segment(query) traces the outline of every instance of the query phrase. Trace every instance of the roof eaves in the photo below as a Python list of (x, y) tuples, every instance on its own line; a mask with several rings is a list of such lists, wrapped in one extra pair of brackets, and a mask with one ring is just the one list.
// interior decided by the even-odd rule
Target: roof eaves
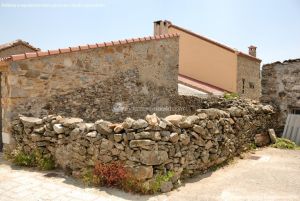
[(0, 45), (0, 50), (4, 50), (10, 48), (11, 48), (18, 45), (23, 45), (35, 51), (39, 51), (40, 49), (41, 48), (37, 48), (28, 43), (28, 42), (18, 39), (19, 40), (17, 40), (7, 43)]
[(15, 61), (27, 59), (31, 58), (35, 58), (53, 55), (74, 52), (82, 51), (91, 49), (104, 47), (115, 46), (125, 44), (135, 43), (148, 41), (151, 40), (158, 40), (170, 38), (175, 37), (179, 37), (179, 34), (163, 34), (165, 35), (150, 36), (148, 37), (136, 38), (121, 40), (94, 44), (82, 45), (74, 47), (70, 47), (61, 49), (44, 51), (40, 52), (34, 52), (21, 54), (13, 55), (10, 56), (5, 58), (2, 58), (2, 61)]
[(186, 29), (173, 24), (172, 23), (168, 21), (166, 22), (169, 22), (169, 26), (167, 27), (172, 27), (176, 29), (178, 29), (184, 32), (192, 35), (213, 44), (225, 49), (233, 53), (247, 57), (251, 59), (256, 60), (260, 62), (261, 62), (261, 60), (248, 54), (238, 51), (232, 48), (215, 41), (201, 35), (195, 33)]

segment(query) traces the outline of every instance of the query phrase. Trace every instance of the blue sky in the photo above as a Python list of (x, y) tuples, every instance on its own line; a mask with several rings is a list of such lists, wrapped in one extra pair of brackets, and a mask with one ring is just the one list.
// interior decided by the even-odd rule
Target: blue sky
[[(115, 40), (136, 37), (153, 35), (153, 21), (161, 19), (167, 19), (178, 25), (239, 50), (246, 52), (249, 45), (257, 45), (258, 56), (266, 63), (293, 58), (300, 58), (300, 0), (205, 0), (129, 0), (59, 0), (0, 0), (0, 44), (17, 39), (23, 39), (44, 50)], [(27, 8), (16, 8), (8, 7), (6, 3), (22, 5), (28, 5)], [(82, 4), (86, 7), (77, 8), (73, 4)], [(47, 8), (41, 8), (36, 4), (41, 4)], [(29, 8), (31, 4), (38, 8)], [(51, 7), (46, 7), (48, 3)], [(53, 5), (58, 5), (55, 9)], [(63, 4), (68, 7), (60, 6)]]

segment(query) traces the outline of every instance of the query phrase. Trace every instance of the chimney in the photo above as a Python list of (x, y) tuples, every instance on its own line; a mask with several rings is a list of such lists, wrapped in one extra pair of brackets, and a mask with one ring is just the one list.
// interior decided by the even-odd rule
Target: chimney
[(249, 51), (249, 55), (254, 56), (252, 57), (256, 57), (256, 51), (257, 47), (252, 45), (248, 47)]
[(159, 35), (168, 34), (168, 26), (172, 23), (166, 20), (162, 21), (164, 20), (158, 20), (160, 21), (155, 21), (154, 24), (154, 35)]

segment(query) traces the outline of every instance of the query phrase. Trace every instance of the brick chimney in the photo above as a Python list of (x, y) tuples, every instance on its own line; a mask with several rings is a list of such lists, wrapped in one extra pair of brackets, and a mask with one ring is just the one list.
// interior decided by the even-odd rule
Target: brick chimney
[(249, 51), (249, 55), (254, 56), (252, 57), (256, 57), (256, 51), (257, 47), (252, 45), (248, 47)]
[(155, 21), (154, 24), (154, 35), (157, 35), (168, 34), (168, 27), (171, 23), (171, 22), (166, 20), (162, 21), (164, 20), (158, 20), (160, 21)]

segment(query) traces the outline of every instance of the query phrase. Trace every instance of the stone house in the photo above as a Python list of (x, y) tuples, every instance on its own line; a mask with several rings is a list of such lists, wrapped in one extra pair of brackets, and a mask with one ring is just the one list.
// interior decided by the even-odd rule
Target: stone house
[(19, 39), (8, 43), (2, 44), (0, 46), (0, 58), (2, 58), (7, 57), (11, 55), (24, 53), (33, 52), (39, 51), (40, 49), (33, 46), (29, 44), (29, 43)]
[[(238, 93), (240, 97), (255, 99), (259, 99), (261, 93), (260, 70), (260, 66), (261, 60), (256, 57), (256, 47), (252, 46), (249, 47), (249, 54), (244, 53), (195, 33), (173, 24), (168, 21), (156, 21), (154, 24), (154, 35), (178, 33), (180, 35), (179, 50), (179, 75), (189, 79), (189, 84), (192, 80), (196, 80), (194, 88), (202, 90), (204, 85), (215, 88), (222, 92), (226, 91), (231, 92)], [(203, 83), (198, 85), (197, 82)]]
[(134, 39), (114, 41), (105, 43), (93, 44), (48, 51), (25, 53), (10, 56), (0, 60), (2, 105), (1, 111), (2, 115), (2, 142), (9, 144), (11, 140), (10, 136), (11, 122), (20, 114), (31, 116), (39, 116), (52, 113), (67, 116), (80, 117), (87, 121), (93, 121), (97, 119), (120, 120), (128, 116), (137, 117), (143, 117), (148, 113), (155, 112), (153, 108), (168, 104), (170, 95), (177, 94), (178, 57), (179, 38), (177, 34), (166, 34), (168, 35), (154, 36)]
[(287, 60), (283, 62), (276, 62), (269, 64), (264, 65), (262, 68), (262, 93), (261, 102), (271, 104), (276, 107), (279, 111), (278, 126), (277, 131), (279, 132), (283, 130), (288, 113), (296, 114), (300, 114), (300, 59), (294, 59), (292, 60)]

